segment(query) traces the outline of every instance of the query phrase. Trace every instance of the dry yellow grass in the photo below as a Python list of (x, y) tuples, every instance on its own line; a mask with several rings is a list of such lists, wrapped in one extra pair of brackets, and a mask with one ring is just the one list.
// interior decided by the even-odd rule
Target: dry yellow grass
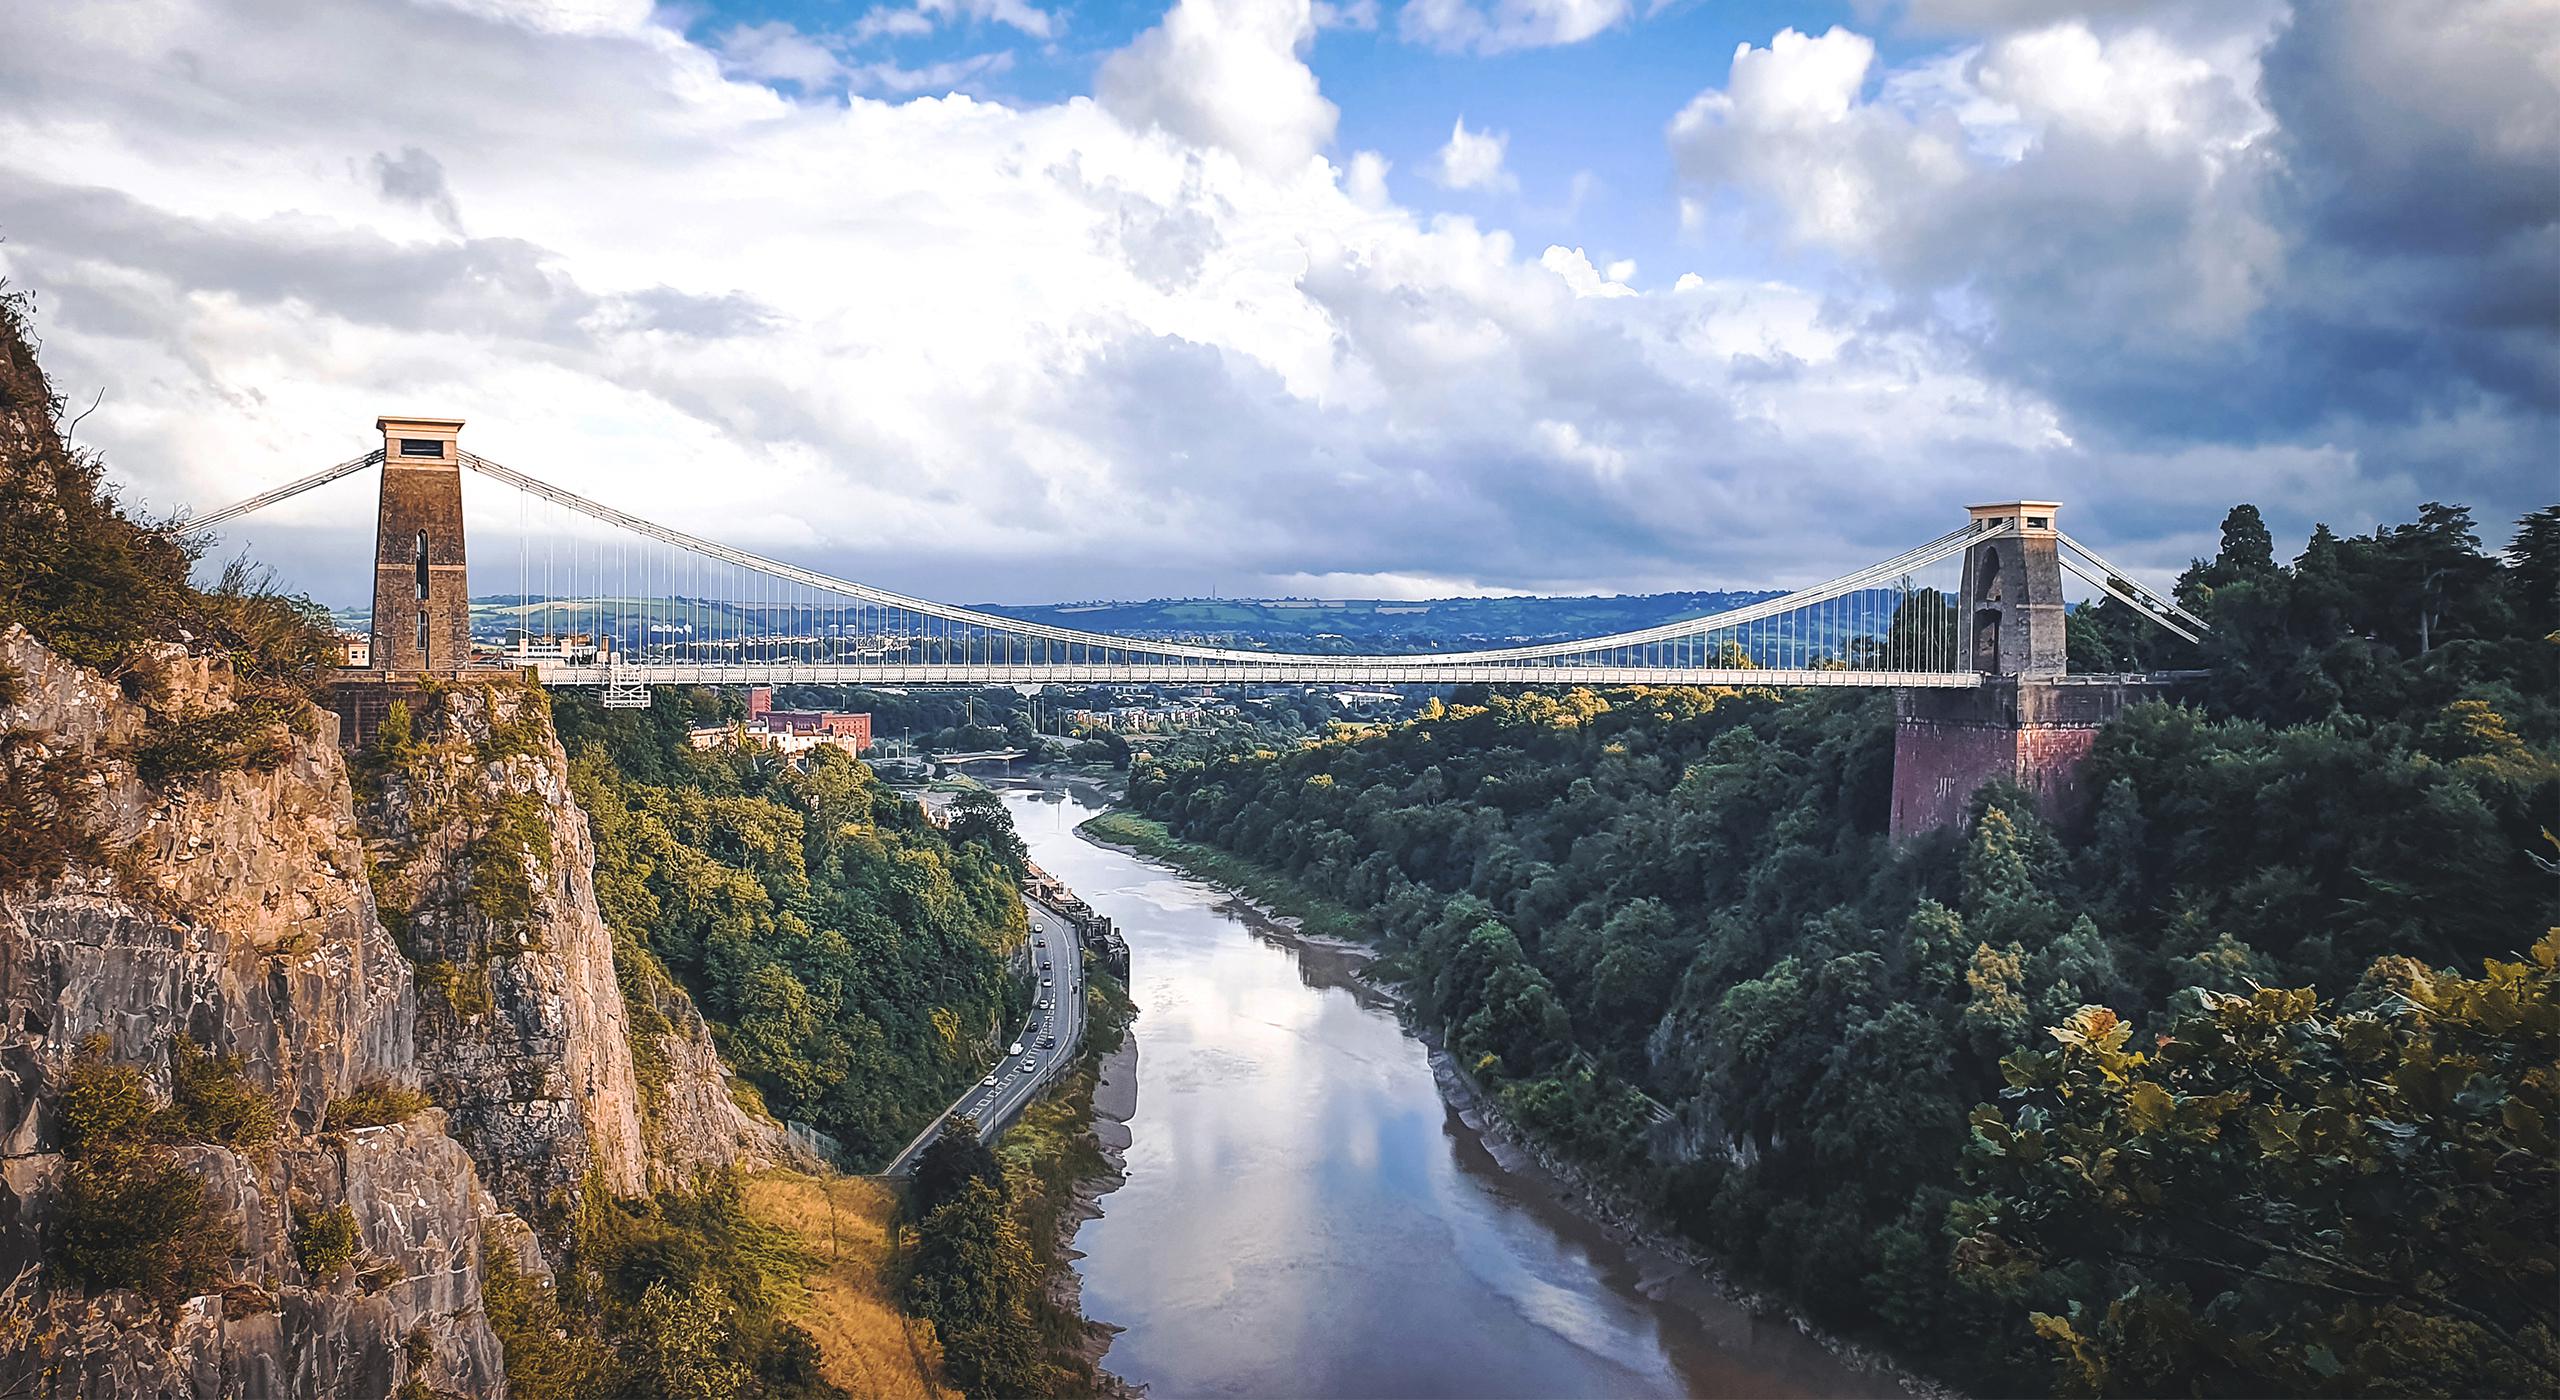
[(959, 1400), (959, 1394), (940, 1379), (938, 1352), (929, 1325), (906, 1318), (895, 1303), (887, 1276), (891, 1260), (889, 1230), (895, 1202), (889, 1190), (874, 1181), (851, 1177), (821, 1178), (777, 1170), (749, 1182), (746, 1201), (756, 1217), (801, 1235), (813, 1259), (808, 1307), (794, 1319), (809, 1331), (821, 1348), (825, 1378), (855, 1395), (890, 1400)]

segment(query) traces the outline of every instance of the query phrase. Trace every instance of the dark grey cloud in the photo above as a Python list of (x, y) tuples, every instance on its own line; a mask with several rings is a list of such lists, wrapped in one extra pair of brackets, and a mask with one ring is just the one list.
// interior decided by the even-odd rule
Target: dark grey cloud
[[(1698, 196), (1841, 252), (1900, 299), (1901, 314), (1967, 346), (1982, 372), (2045, 397), (2089, 460), (2208, 458), (2265, 449), (2275, 462), (2328, 463), (2295, 483), (2302, 500), (2264, 502), (2277, 520), (2364, 509), (2387, 492), (2405, 513), (2430, 495), (2472, 499), (2488, 518), (2511, 517), (2560, 495), (2560, 28), (2547, 7), (2479, 1), (2322, 0), (2290, 6), (2259, 37), (2252, 9), (2187, 3), (2030, 5), (1994, 0), (1871, 7), (1914, 28), (1980, 35), (1982, 47), (1953, 67), (1975, 110), (1871, 79), (1838, 122), (1804, 124), (1803, 108), (1754, 97), (1742, 74), (1673, 128), (1673, 149)], [(2004, 134), (1979, 108), (2012, 101), (2025, 108), (2033, 134), (2009, 160), (1980, 154)], [(1799, 94), (1842, 70), (1793, 60), (1785, 76)], [(1846, 188), (1862, 196), (1847, 207), (1817, 202)]]
[(444, 168), (433, 155), (415, 146), (407, 146), (396, 156), (378, 152), (371, 158), (370, 171), (381, 194), (394, 202), (411, 205), (425, 210), (450, 232), (463, 233), (459, 207), (449, 187)]

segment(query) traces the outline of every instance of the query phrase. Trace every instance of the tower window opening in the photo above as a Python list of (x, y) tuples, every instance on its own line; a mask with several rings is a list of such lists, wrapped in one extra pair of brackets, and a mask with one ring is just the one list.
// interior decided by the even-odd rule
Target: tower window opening
[(428, 621), (428, 613), (422, 609), (416, 615), (416, 630), (417, 644), (422, 654), (426, 651), (429, 642)]
[(430, 578), (428, 541), (426, 532), (419, 531), (416, 538), (415, 569), (415, 582), (417, 598), (422, 601), (428, 599)]
[(425, 458), (441, 460), (445, 456), (443, 440), (437, 439), (404, 438), (399, 440), (399, 456), (406, 458)]

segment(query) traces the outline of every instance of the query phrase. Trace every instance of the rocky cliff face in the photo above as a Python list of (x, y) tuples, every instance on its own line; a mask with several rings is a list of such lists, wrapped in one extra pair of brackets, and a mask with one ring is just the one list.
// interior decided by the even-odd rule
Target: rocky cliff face
[[(325, 715), (287, 742), (274, 765), (147, 784), (129, 755), (155, 716), (209, 713), (230, 704), (222, 669), (175, 653), (159, 659), (147, 707), (98, 675), (67, 664), (14, 628), (0, 634), (0, 665), (17, 679), (0, 727), (30, 737), (42, 754), (80, 757), (90, 774), (91, 814), (117, 857), (0, 897), (0, 1290), (0, 1393), (74, 1397), (246, 1394), (290, 1396), (383, 1395), (410, 1379), (469, 1395), (503, 1393), (500, 1349), (478, 1307), (483, 1238), (517, 1234), (434, 1115), (360, 1132), (323, 1132), (328, 1105), (368, 1081), (416, 1081), (410, 968), (376, 917), (344, 768)], [(172, 1044), (182, 1034), (210, 1050), (240, 1054), (250, 1080), (284, 1109), (280, 1137), (258, 1148), (182, 1145), (174, 1158), (206, 1180), (239, 1236), (221, 1289), (164, 1312), (130, 1292), (86, 1294), (44, 1264), (60, 1222), (62, 1084), (82, 1046), (102, 1037), (112, 1059), (141, 1067), (161, 1097), (169, 1094)], [(358, 1266), (310, 1278), (290, 1246), (294, 1209), (350, 1211)]]
[[(480, 1306), (484, 1251), (503, 1248), (538, 1278), (566, 1240), (563, 1203), (585, 1179), (626, 1195), (737, 1161), (754, 1165), (783, 1155), (782, 1135), (733, 1103), (705, 1025), (678, 987), (639, 977), (641, 1068), (611, 935), (596, 910), (588, 829), (539, 693), (468, 686), (426, 701), (416, 742), (401, 761), (351, 776), (328, 715), (312, 711), (306, 734), (283, 736), (270, 761), (151, 783), (133, 756), (174, 719), (222, 712), (232, 704), (223, 668), (170, 648), (128, 686), (68, 663), (13, 627), (0, 634), (1, 730), (23, 736), (13, 761), (77, 761), (106, 856), (45, 881), (0, 880), (0, 1101), (0, 1394), (42, 1396), (388, 1396), (414, 1379), (443, 1394), (504, 1395), (503, 1354)], [(276, 1140), (244, 1149), (189, 1142), (171, 1156), (203, 1180), (237, 1238), (219, 1288), (163, 1309), (130, 1291), (84, 1292), (49, 1263), (63, 1223), (62, 1090), (83, 1047), (144, 1071), (162, 1103), (172, 1094), (173, 1047), (180, 1035), (216, 1054), (233, 1054), (282, 1111)], [(361, 1086), (423, 1087), (438, 1106), (390, 1126), (331, 1131), (330, 1106)], [(357, 1236), (352, 1266), (311, 1277), (293, 1243), (296, 1221), (343, 1206)]]
[(570, 793), (567, 768), (541, 692), (509, 685), (459, 684), (417, 697), (409, 742), (390, 745), (361, 812), (386, 913), (422, 974), (418, 1036), (424, 1079), (497, 1197), (558, 1241), (564, 1206), (587, 1176), (625, 1196), (716, 1165), (773, 1161), (780, 1135), (731, 1103), (704, 1024), (680, 989), (632, 977), (644, 1003), (646, 1086), (634, 1063), (634, 1030), (609, 932), (597, 910), (589, 826)]

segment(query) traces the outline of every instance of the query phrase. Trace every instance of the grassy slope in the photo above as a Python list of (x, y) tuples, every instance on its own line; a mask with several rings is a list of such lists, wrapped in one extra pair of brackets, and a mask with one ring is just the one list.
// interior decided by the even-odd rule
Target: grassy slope
[(1317, 888), (1217, 848), (1172, 837), (1162, 823), (1115, 807), (1085, 822), (1077, 830), (1105, 844), (1125, 847), (1175, 867), (1195, 877), (1236, 890), (1286, 916), (1297, 918), (1305, 933), (1348, 939), (1364, 939), (1367, 933), (1359, 914)]
[(820, 1344), (825, 1378), (855, 1395), (890, 1400), (957, 1400), (958, 1393), (940, 1382), (938, 1355), (929, 1343), (910, 1339), (929, 1337), (930, 1329), (918, 1327), (899, 1309), (891, 1280), (891, 1221), (897, 1205), (893, 1193), (878, 1182), (856, 1177), (818, 1177), (777, 1170), (749, 1183), (746, 1203), (757, 1218), (800, 1235), (812, 1257), (808, 1306), (795, 1320)]

